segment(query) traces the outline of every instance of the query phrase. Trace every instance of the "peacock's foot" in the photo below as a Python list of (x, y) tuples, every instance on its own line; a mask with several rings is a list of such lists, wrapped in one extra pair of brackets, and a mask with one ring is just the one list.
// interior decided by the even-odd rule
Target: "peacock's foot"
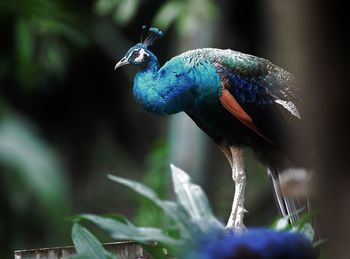
[(228, 231), (240, 232), (245, 230), (246, 228), (244, 224), (244, 213), (248, 212), (241, 206), (239, 206), (236, 211), (236, 214), (232, 211), (226, 226), (225, 229)]
[(242, 231), (245, 229), (244, 220), (244, 214), (247, 212), (244, 207), (244, 196), (245, 186), (246, 184), (245, 179), (242, 181), (236, 181), (235, 184), (236, 188), (235, 189), (235, 193), (230, 216), (225, 229), (229, 229), (238, 232)]

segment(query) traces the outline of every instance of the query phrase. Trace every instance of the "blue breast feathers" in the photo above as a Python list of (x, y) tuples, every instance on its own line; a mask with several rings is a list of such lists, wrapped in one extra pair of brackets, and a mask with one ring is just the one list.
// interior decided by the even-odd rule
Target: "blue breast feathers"
[(220, 79), (216, 72), (216, 69), (208, 63), (203, 62), (199, 63), (194, 66), (188, 63), (186, 59), (178, 56), (167, 62), (158, 72), (154, 73), (148, 70), (144, 70), (137, 73), (134, 83), (134, 94), (137, 101), (143, 105), (146, 109), (159, 114), (171, 114), (183, 111), (191, 110), (200, 108), (199, 106), (216, 101), (221, 92)]

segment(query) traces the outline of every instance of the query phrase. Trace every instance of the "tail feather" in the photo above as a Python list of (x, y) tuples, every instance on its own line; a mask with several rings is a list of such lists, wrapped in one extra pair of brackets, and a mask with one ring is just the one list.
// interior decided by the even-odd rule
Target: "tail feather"
[(284, 183), (286, 174), (293, 174), (297, 175), (300, 174), (300, 170), (303, 170), (305, 175), (305, 169), (289, 169), (285, 171), (279, 171), (275, 169), (268, 168), (268, 173), (271, 179), (274, 190), (274, 194), (281, 213), (283, 217), (288, 217), (291, 224), (293, 228), (297, 227), (298, 223), (303, 215), (310, 212), (310, 207), (308, 198), (300, 193), (297, 193), (300, 195), (290, 195), (289, 191), (285, 189)]

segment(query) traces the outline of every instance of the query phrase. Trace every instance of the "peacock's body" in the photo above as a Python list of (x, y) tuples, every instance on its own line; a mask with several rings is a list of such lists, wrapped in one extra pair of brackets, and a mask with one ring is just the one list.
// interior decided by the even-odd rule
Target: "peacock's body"
[(137, 101), (149, 111), (160, 114), (172, 114), (185, 111), (200, 128), (216, 142), (228, 159), (232, 167), (236, 188), (232, 211), (228, 226), (235, 228), (243, 227), (245, 177), (242, 151), (241, 147), (248, 146), (253, 148), (261, 159), (270, 169), (277, 197), (283, 213), (287, 214), (299, 207), (293, 200), (283, 197), (278, 182), (278, 172), (285, 169), (304, 166), (304, 162), (300, 155), (292, 149), (289, 141), (297, 140), (297, 136), (300, 126), (300, 114), (298, 110), (300, 100), (294, 77), (289, 73), (265, 59), (235, 51), (210, 48), (191, 50), (175, 57), (167, 62), (160, 68), (157, 58), (147, 47), (163, 34), (156, 28), (151, 28), (145, 41), (130, 48), (123, 59), (117, 63), (116, 67), (126, 64), (138, 64), (141, 68), (134, 78), (134, 95)]

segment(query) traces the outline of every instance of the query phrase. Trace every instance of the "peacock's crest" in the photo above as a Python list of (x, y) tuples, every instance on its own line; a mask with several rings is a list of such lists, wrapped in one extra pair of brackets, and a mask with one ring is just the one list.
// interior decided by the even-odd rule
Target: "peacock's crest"
[(155, 41), (163, 37), (164, 35), (162, 31), (155, 27), (150, 27), (144, 40), (142, 40), (142, 36), (144, 31), (146, 28), (145, 24), (142, 28), (141, 43), (147, 46), (151, 46)]

